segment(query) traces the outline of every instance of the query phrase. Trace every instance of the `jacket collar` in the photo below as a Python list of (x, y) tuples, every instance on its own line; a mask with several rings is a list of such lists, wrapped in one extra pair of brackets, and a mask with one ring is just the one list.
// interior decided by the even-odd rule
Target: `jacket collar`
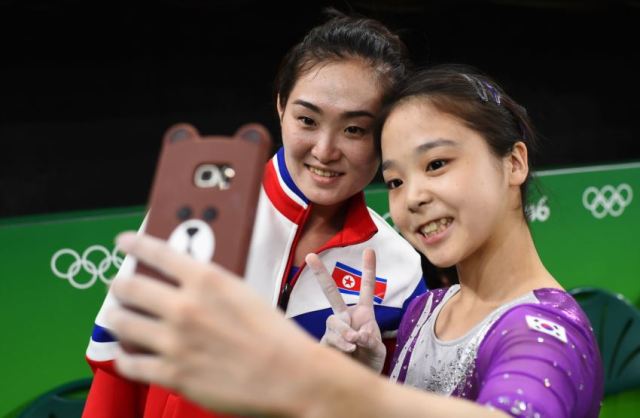
[[(299, 226), (303, 225), (313, 205), (294, 182), (287, 168), (284, 155), (284, 148), (282, 147), (267, 164), (263, 181), (263, 186), (270, 200), (279, 212)], [(328, 241), (318, 252), (329, 248), (345, 246), (365, 241), (377, 232), (377, 228), (371, 218), (366, 205), (363, 192), (360, 192), (350, 198), (347, 204), (347, 213), (343, 229)]]

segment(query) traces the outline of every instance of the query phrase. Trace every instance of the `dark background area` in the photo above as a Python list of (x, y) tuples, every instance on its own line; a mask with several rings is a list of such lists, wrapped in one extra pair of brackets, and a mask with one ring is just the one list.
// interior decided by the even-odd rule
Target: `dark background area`
[(141, 2), (0, 0), (0, 217), (145, 204), (163, 131), (175, 122), (192, 122), (202, 133), (231, 135), (239, 125), (253, 120), (267, 125), (278, 142), (279, 131), (272, 96), (272, 81), (281, 57), (306, 31), (323, 20), (322, 10), (330, 5), (380, 19), (402, 35), (418, 65), (459, 62), (477, 66), (501, 82), (509, 93), (527, 108), (543, 138), (541, 154), (535, 161), (537, 169), (640, 160), (638, 48), (640, 19), (640, 1), (436, 1), (307, 1), (303, 2), (184, 0)]

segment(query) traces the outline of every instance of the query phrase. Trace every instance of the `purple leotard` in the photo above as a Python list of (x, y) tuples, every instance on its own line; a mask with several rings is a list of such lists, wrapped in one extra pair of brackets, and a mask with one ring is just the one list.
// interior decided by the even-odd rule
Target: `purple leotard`
[[(451, 383), (449, 395), (464, 398), (505, 412), (513, 416), (567, 418), (598, 417), (603, 391), (602, 367), (598, 348), (588, 319), (575, 300), (566, 292), (556, 289), (538, 289), (515, 304), (506, 306), (490, 321), (485, 321), (485, 328), (477, 327), (472, 330), (477, 335), (476, 344), (468, 343), (457, 352), (461, 360), (444, 366), (443, 371), (411, 370), (408, 377), (408, 369), (428, 362), (420, 357), (411, 362), (412, 356), (430, 356), (420, 345), (433, 344), (434, 334), (428, 331), (429, 324), (433, 325), (440, 303), (447, 298), (447, 289), (436, 289), (417, 298), (410, 304), (398, 330), (398, 345), (392, 366), (396, 374), (391, 378), (429, 390), (434, 387), (443, 387), (443, 382)], [(469, 353), (469, 360), (465, 363), (465, 350)], [(432, 321), (427, 321), (437, 311)]]

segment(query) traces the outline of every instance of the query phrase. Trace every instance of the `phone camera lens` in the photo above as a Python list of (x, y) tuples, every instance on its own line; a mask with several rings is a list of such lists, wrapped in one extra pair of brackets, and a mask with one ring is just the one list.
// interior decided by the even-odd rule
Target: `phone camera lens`
[(212, 172), (210, 170), (206, 170), (201, 173), (201, 178), (203, 181), (207, 181), (211, 179), (212, 177)]

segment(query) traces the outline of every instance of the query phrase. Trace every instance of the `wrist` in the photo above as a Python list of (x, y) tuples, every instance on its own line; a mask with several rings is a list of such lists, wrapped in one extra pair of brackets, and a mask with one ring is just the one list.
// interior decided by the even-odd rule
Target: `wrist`
[(299, 382), (298, 391), (294, 396), (302, 402), (296, 403), (296, 409), (290, 411), (292, 416), (305, 418), (362, 416), (373, 417), (375, 413), (375, 401), (379, 391), (384, 390), (385, 380), (375, 375), (371, 371), (339, 352), (317, 345), (313, 349), (313, 363), (308, 365), (307, 378)]

